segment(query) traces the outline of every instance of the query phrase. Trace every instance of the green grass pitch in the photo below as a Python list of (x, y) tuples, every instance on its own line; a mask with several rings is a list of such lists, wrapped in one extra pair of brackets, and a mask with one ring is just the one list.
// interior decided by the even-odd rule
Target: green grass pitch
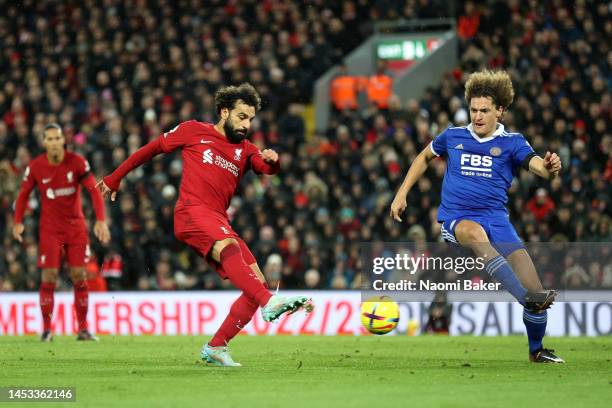
[[(612, 396), (612, 338), (549, 338), (546, 343), (568, 362), (564, 365), (533, 364), (527, 361), (525, 337), (373, 337), (259, 337), (241, 336), (233, 341), (232, 355), (244, 366), (240, 368), (207, 367), (199, 358), (199, 349), (205, 337), (102, 337), (99, 343), (76, 342), (73, 337), (58, 337), (51, 343), (42, 343), (33, 337), (0, 337), (0, 386), (76, 386), (77, 402), (62, 404), (69, 407), (230, 407), (495, 407), (542, 406), (563, 407), (608, 407)], [(44, 403), (44, 407), (61, 406), (57, 403)], [(32, 406), (29, 402), (10, 406)]]

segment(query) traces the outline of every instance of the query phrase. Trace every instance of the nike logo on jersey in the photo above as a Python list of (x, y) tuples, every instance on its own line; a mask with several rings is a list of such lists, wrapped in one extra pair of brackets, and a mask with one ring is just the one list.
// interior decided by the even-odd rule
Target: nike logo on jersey
[(200, 142), (200, 143), (204, 144), (208, 144), (213, 143), (213, 141), (201, 139)]
[(46, 184), (50, 182), (51, 180), (51, 178), (43, 178), (42, 181), (43, 184)]

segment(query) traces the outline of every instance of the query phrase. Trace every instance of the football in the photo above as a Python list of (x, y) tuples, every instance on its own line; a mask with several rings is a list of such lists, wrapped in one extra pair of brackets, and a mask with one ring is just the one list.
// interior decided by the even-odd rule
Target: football
[(393, 330), (397, 325), (399, 321), (399, 308), (397, 303), (389, 296), (375, 296), (362, 303), (361, 308), (361, 321), (364, 328), (373, 334), (380, 335), (386, 334)]

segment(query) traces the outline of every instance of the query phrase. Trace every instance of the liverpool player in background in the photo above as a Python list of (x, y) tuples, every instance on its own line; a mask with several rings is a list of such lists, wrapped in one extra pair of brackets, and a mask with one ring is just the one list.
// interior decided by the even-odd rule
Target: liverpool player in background
[(236, 86), (226, 86), (215, 93), (215, 104), (219, 120), (216, 124), (204, 123), (193, 120), (184, 122), (160, 136), (137, 151), (128, 158), (110, 175), (96, 184), (105, 197), (109, 195), (114, 202), (122, 178), (133, 169), (161, 153), (169, 153), (178, 148), (182, 148), (183, 170), (179, 196), (174, 213), (174, 231), (177, 238), (191, 247), (214, 267), (222, 278), (228, 279), (243, 292), (231, 307), (228, 315), (212, 339), (202, 347), (201, 356), (204, 361), (222, 366), (240, 366), (231, 357), (226, 345), (250, 320), (260, 306), (264, 321), (273, 321), (286, 312), (292, 313), (302, 307), (308, 311), (312, 310), (312, 305), (306, 296), (284, 297), (270, 293), (254, 257), (244, 242), (232, 229), (226, 212), (232, 197), (241, 179), (248, 170), (252, 169), (258, 174), (277, 174), (280, 168), (279, 157), (275, 151), (268, 149), (261, 151), (246, 139), (253, 119), (260, 106), (260, 97), (250, 84), (246, 83)]
[(538, 157), (522, 134), (506, 131), (500, 120), (513, 101), (514, 92), (510, 76), (504, 71), (496, 72), (486, 71), (471, 74), (465, 86), (465, 99), (469, 106), (471, 123), (462, 127), (449, 127), (434, 139), (432, 143), (421, 152), (412, 164), (391, 205), (390, 214), (397, 222), (407, 206), (406, 197), (413, 186), (426, 170), (429, 162), (438, 156), (447, 156), (447, 167), (443, 182), (441, 204), (438, 211), (438, 222), (442, 224), (442, 237), (447, 241), (454, 242), (473, 250), (476, 255), (484, 259), (486, 272), (494, 278), (524, 306), (523, 319), (528, 335), (530, 361), (542, 363), (548, 362), (559, 363), (565, 362), (542, 344), (547, 322), (547, 312), (557, 293), (553, 290), (544, 291), (534, 265), (524, 245), (509, 220), (508, 212), (505, 206), (508, 200), (507, 193), (516, 171), (521, 167), (545, 179), (552, 179), (558, 175), (562, 166), (560, 158), (554, 153), (547, 152), (544, 158)]
[(110, 238), (109, 229), (105, 221), (104, 203), (101, 194), (95, 189), (95, 180), (86, 159), (79, 155), (65, 150), (65, 140), (61, 127), (56, 124), (50, 124), (45, 127), (43, 137), (43, 145), (46, 151), (31, 161), (26, 169), (21, 187), (15, 205), (13, 235), (16, 240), (23, 243), (24, 226), (22, 222), (28, 198), (35, 185), (38, 187), (42, 201), (39, 226), (39, 255), (38, 266), (43, 269), (40, 290), (40, 304), (43, 320), (42, 341), (52, 341), (51, 322), (54, 304), (54, 294), (62, 253), (65, 254), (74, 288), (74, 302), (78, 324), (78, 333), (77, 340), (98, 340), (88, 330), (87, 324), (88, 296), (87, 278), (85, 266), (90, 252), (88, 234), (82, 209), (80, 194), (82, 185), (87, 189), (91, 196), (96, 217), (93, 234), (103, 243), (107, 243)]

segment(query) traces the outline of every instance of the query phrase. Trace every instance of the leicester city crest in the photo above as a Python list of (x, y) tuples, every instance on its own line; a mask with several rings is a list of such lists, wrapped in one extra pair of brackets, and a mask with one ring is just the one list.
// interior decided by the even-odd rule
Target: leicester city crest
[(490, 150), (490, 154), (493, 156), (500, 156), (501, 154), (501, 149), (498, 147), (492, 147)]

